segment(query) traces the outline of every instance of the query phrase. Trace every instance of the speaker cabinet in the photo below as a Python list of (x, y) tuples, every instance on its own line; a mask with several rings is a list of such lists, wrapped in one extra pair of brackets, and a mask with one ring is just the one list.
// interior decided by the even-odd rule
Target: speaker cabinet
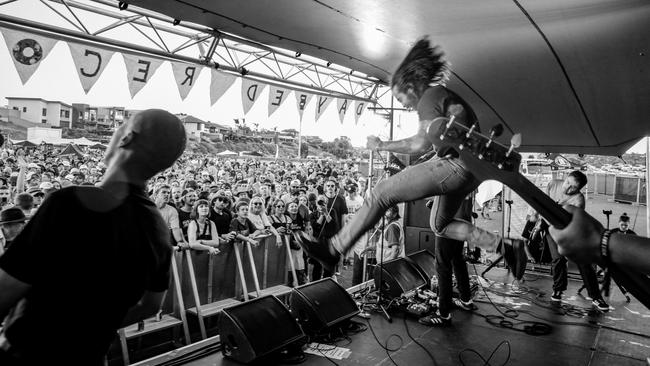
[(223, 310), (220, 314), (218, 321), (222, 351), (225, 357), (229, 358), (242, 363), (248, 363), (271, 354), (305, 337), (304, 333), (285, 305), (274, 296), (264, 296)]
[[(404, 258), (399, 258), (385, 262), (381, 265), (375, 266), (374, 276), (375, 286), (382, 289), (382, 295), (388, 298), (394, 298), (426, 286), (427, 282), (423, 275), (418, 271), (412, 262)], [(381, 287), (378, 286), (381, 282)]]
[(349, 293), (340, 285), (330, 278), (320, 280), (294, 288), (289, 301), (289, 306), (293, 315), (297, 318), (305, 333), (312, 335), (317, 334), (342, 322), (351, 318), (359, 313), (358, 306)]
[(431, 210), (426, 206), (426, 202), (431, 198), (422, 199), (408, 202), (405, 203), (404, 222), (404, 226), (417, 227), (417, 228), (428, 229), (430, 230), (430, 220)]
[(405, 234), (405, 252), (407, 256), (415, 252), (423, 250), (429, 250), (430, 252), (435, 253), (436, 237), (434, 233), (429, 229), (414, 227), (407, 226), (404, 228)]
[(434, 254), (428, 250), (422, 250), (408, 255), (407, 258), (412, 261), (416, 268), (425, 279), (429, 287), (430, 283), (433, 276), (436, 275), (436, 260)]

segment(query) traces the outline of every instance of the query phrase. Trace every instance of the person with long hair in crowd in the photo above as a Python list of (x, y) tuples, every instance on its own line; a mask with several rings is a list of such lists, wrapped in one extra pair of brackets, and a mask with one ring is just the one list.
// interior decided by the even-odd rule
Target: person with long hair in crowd
[(191, 214), (191, 220), (188, 227), (188, 239), (190, 248), (199, 251), (206, 251), (212, 255), (217, 255), (220, 251), (218, 248), (220, 244), (224, 240), (220, 238), (215, 223), (208, 218), (210, 205), (207, 200), (200, 199), (195, 202)]
[(295, 201), (289, 203), (286, 210), (288, 218), (290, 219), (289, 234), (293, 234), (289, 237), (289, 244), (291, 251), (291, 258), (294, 263), (299, 285), (306, 283), (307, 278), (304, 252), (296, 240), (294, 234), (306, 231), (310, 228), (310, 221), (304, 217), (300, 215), (298, 202), (294, 200)]
[(275, 235), (276, 239), (276, 245), (281, 247), (282, 243), (282, 239), (279, 232), (273, 227), (269, 218), (266, 213), (266, 209), (264, 205), (264, 200), (259, 196), (255, 196), (250, 200), (248, 217), (251, 222), (255, 225), (256, 229), (262, 231), (266, 233)]

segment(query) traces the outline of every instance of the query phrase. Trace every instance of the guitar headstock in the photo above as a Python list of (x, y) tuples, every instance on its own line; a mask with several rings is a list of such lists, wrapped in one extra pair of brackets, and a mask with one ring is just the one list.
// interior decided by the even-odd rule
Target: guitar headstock
[(508, 176), (512, 176), (512, 172), (518, 175), (521, 156), (514, 150), (521, 145), (521, 134), (514, 134), (508, 147), (494, 140), (503, 133), (503, 126), (499, 124), (493, 127), (487, 136), (477, 131), (475, 125), (468, 127), (456, 121), (453, 116), (450, 118), (441, 117), (435, 119), (429, 126), (427, 134), (431, 142), (438, 148), (451, 148), (458, 152), (462, 160), (476, 177), (480, 179), (493, 179), (501, 181), (508, 180)]

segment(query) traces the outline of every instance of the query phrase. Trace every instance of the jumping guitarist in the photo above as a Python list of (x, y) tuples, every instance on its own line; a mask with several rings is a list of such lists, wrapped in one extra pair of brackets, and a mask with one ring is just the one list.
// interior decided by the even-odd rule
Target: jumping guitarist
[[(333, 268), (343, 254), (347, 253), (363, 234), (376, 224), (388, 207), (400, 203), (433, 196), (440, 196), (430, 215), (430, 226), (437, 235), (456, 240), (468, 242), (470, 246), (476, 246), (494, 250), (501, 242), (504, 248), (512, 246), (511, 241), (479, 228), (466, 221), (454, 217), (465, 197), (479, 186), (480, 182), (459, 158), (457, 152), (450, 148), (443, 148), (427, 161), (411, 167), (377, 184), (354, 218), (334, 236), (328, 240), (317, 240), (305, 234), (298, 237), (298, 241), (310, 256), (317, 259), (327, 268)], [(384, 141), (372, 136), (368, 138), (367, 149), (413, 154), (424, 151), (432, 144), (436, 147), (436, 141), (429, 141), (427, 131), (438, 129), (442, 119), (434, 120), (439, 117), (451, 117), (466, 126), (473, 126), (478, 131), (477, 118), (471, 107), (455, 93), (443, 86), (448, 73), (448, 66), (440, 49), (431, 46), (427, 38), (418, 40), (395, 72), (391, 81), (393, 95), (406, 107), (418, 109), (419, 129), (417, 134), (409, 138), (396, 141)], [(518, 241), (515, 258), (525, 261), (525, 252)]]

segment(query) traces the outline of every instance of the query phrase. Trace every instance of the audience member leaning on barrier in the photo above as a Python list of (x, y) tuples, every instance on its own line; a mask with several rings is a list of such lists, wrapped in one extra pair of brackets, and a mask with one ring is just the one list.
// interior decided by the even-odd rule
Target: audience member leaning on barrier
[(220, 238), (216, 227), (215, 223), (208, 218), (209, 212), (209, 201), (201, 199), (196, 201), (191, 212), (191, 220), (188, 227), (188, 239), (190, 248), (199, 251), (206, 251), (210, 254), (215, 255), (221, 251), (217, 248), (222, 242), (226, 242), (226, 240)]
[(235, 238), (243, 242), (247, 242), (254, 246), (258, 246), (258, 241), (253, 238), (262, 234), (263, 234), (263, 231), (257, 230), (252, 222), (248, 218), (248, 213), (249, 209), (247, 201), (239, 201), (235, 204), (235, 208), (237, 215), (231, 222), (230, 228), (231, 232), (237, 233), (236, 234)]

